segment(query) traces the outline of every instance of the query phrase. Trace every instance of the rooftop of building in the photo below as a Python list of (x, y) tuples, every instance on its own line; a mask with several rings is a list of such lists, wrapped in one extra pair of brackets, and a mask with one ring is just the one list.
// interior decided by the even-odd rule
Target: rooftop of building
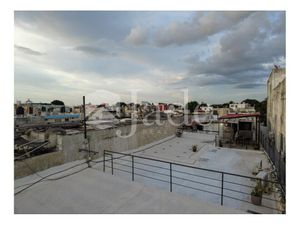
[[(162, 213), (166, 214), (171, 213), (229, 213), (231, 214), (244, 212), (237, 210), (202, 202), (180, 194), (172, 193), (140, 183), (136, 183), (106, 174), (96, 169), (91, 168), (66, 178), (54, 181), (46, 181), (34, 186), (30, 189), (16, 196), (15, 197), (15, 213), (30, 213), (44, 213), (42, 214), (53, 213), (57, 214), (64, 213), (97, 213), (101, 214), (118, 213), (137, 213), (148, 214), (153, 213), (157, 214)], [(40, 173), (43, 176), (54, 172), (75, 164), (79, 162), (74, 162), (58, 167), (49, 169)], [(70, 173), (86, 167), (83, 166), (67, 172)], [(29, 180), (26, 182), (31, 182), (28, 177), (22, 180)], [(19, 180), (15, 186), (21, 185)]]
[[(253, 177), (252, 173), (258, 162), (262, 161), (263, 169), (270, 169), (270, 165), (266, 156), (262, 151), (258, 151), (222, 148), (215, 147), (213, 143), (215, 136), (211, 134), (183, 132), (182, 137), (171, 136), (156, 142), (126, 152), (130, 157), (117, 153), (110, 153), (114, 156), (113, 175), (111, 175), (110, 162), (106, 163), (106, 173), (102, 173), (103, 163), (101, 157), (99, 163), (91, 163), (92, 168), (87, 168), (86, 164), (81, 165), (64, 172), (51, 176), (20, 193), (15, 196), (15, 213), (22, 213), (245, 213), (249, 212), (266, 213), (277, 213), (275, 203), (265, 199), (263, 203), (269, 207), (256, 206), (248, 203), (249, 197), (242, 193), (251, 191), (249, 187), (237, 186), (237, 190), (241, 193), (233, 193), (233, 197), (243, 199), (237, 202), (230, 198), (224, 198), (224, 206), (220, 205), (219, 189), (216, 190), (217, 195), (208, 193), (216, 191), (214, 185), (219, 185), (219, 181), (208, 181), (207, 179), (218, 179), (220, 173), (205, 170), (221, 171), (227, 173), (226, 178), (229, 182), (226, 187), (225, 195), (230, 196), (230, 190), (234, 187), (230, 183), (240, 183), (245, 186), (253, 185), (253, 180), (235, 176), (230, 174)], [(15, 181), (15, 193), (21, 190), (29, 184), (58, 171), (82, 163), (77, 161), (56, 167), (19, 179)], [(170, 161), (173, 165), (173, 178), (174, 185), (172, 194), (169, 190), (169, 175), (168, 170)], [(131, 181), (131, 154), (135, 156), (135, 183)], [(203, 191), (192, 190), (181, 186), (194, 187), (196, 181)], [(193, 153), (192, 145), (197, 145), (198, 151)], [(207, 186), (201, 186), (204, 182), (209, 182)], [(175, 180), (181, 177), (186, 180)], [(147, 179), (152, 176), (157, 179)], [(65, 174), (74, 174), (69, 177)], [(274, 198), (271, 194), (268, 198)], [(151, 167), (149, 172), (149, 163)], [(127, 172), (121, 172), (127, 169)], [(190, 182), (194, 182), (194, 186)]]

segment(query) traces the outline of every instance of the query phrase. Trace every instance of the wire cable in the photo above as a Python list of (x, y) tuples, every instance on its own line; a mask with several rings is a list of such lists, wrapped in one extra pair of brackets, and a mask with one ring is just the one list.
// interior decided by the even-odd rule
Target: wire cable
[[(46, 179), (47, 178), (52, 176), (69, 170), (79, 166), (87, 163), (88, 162), (83, 162), (85, 163), (82, 163), (75, 165), (63, 170), (47, 175), (36, 181), (29, 184), (28, 185), (28, 186), (15, 193), (14, 195), (17, 195), (29, 188), (38, 183)], [(49, 179), (47, 179), (51, 181), (55, 180), (58, 180), (66, 177), (69, 176), (73, 175), (82, 171), (90, 167), (86, 167), (78, 171), (74, 172), (70, 174), (65, 175), (61, 177)], [(24, 186), (25, 185), (22, 185), (18, 187)]]

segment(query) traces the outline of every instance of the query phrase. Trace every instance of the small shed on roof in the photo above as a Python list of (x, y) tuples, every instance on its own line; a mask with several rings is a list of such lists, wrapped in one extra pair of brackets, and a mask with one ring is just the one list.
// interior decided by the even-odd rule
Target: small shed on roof
[[(260, 139), (260, 120), (259, 122), (260, 113), (258, 112), (256, 113), (249, 113), (231, 114), (227, 114), (218, 118), (219, 121), (223, 121), (221, 123), (225, 121), (232, 120), (232, 119), (249, 118), (254, 117), (255, 119), (255, 140), (257, 145), (259, 145)], [(219, 130), (221, 129), (219, 128), (218, 128)], [(239, 124), (238, 125), (239, 127)]]

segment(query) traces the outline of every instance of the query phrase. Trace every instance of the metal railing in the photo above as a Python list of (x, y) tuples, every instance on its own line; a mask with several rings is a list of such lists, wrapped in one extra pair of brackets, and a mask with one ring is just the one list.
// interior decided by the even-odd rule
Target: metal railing
[[(112, 174), (117, 171), (131, 175), (131, 180), (135, 181), (136, 177), (139, 177), (158, 182), (169, 186), (169, 191), (172, 192), (174, 188), (184, 190), (190, 190), (207, 194), (213, 197), (214, 201), (219, 203), (220, 205), (224, 205), (224, 201), (226, 198), (228, 202), (233, 201), (238, 201), (244, 204), (253, 204), (249, 200), (251, 196), (251, 192), (255, 186), (252, 182), (259, 181), (274, 187), (279, 184), (277, 182), (264, 180), (256, 177), (252, 177), (203, 168), (172, 162), (130, 154), (116, 152), (104, 150), (104, 156), (103, 171), (105, 172), (106, 168), (110, 168)], [(281, 202), (275, 196), (273, 191), (273, 196), (262, 196), (263, 203), (260, 207), (279, 213), (285, 213), (285, 210), (280, 209), (276, 206)], [(110, 161), (110, 163), (104, 163)]]
[(269, 157), (276, 170), (277, 177), (280, 182), (281, 186), (285, 194), (286, 188), (286, 167), (285, 156), (282, 155), (281, 151), (278, 151), (274, 143), (271, 142), (268, 137), (266, 130), (261, 129), (260, 136), (261, 144), (264, 149), (266, 153)]

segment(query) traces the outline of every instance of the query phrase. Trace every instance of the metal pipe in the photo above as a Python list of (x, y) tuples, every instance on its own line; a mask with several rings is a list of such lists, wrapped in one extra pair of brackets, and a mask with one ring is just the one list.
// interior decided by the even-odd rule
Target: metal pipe
[(172, 192), (172, 164), (170, 161), (170, 192)]
[(83, 112), (84, 116), (83, 120), (84, 124), (84, 139), (88, 138), (87, 137), (86, 124), (86, 119), (85, 104), (85, 96), (83, 96)]
[(260, 130), (261, 122), (259, 116), (258, 118), (258, 144), (260, 147)]
[(222, 177), (221, 190), (221, 205), (223, 205), (223, 195), (224, 181), (224, 174), (222, 171)]
[(103, 157), (104, 161), (103, 159), (103, 172), (105, 172), (105, 160), (106, 162), (105, 158), (106, 154), (106, 150), (104, 150)]
[(114, 171), (113, 164), (113, 154), (111, 154), (111, 172), (113, 176), (113, 169)]
[(130, 156), (132, 157), (132, 181), (134, 181), (134, 155)]

